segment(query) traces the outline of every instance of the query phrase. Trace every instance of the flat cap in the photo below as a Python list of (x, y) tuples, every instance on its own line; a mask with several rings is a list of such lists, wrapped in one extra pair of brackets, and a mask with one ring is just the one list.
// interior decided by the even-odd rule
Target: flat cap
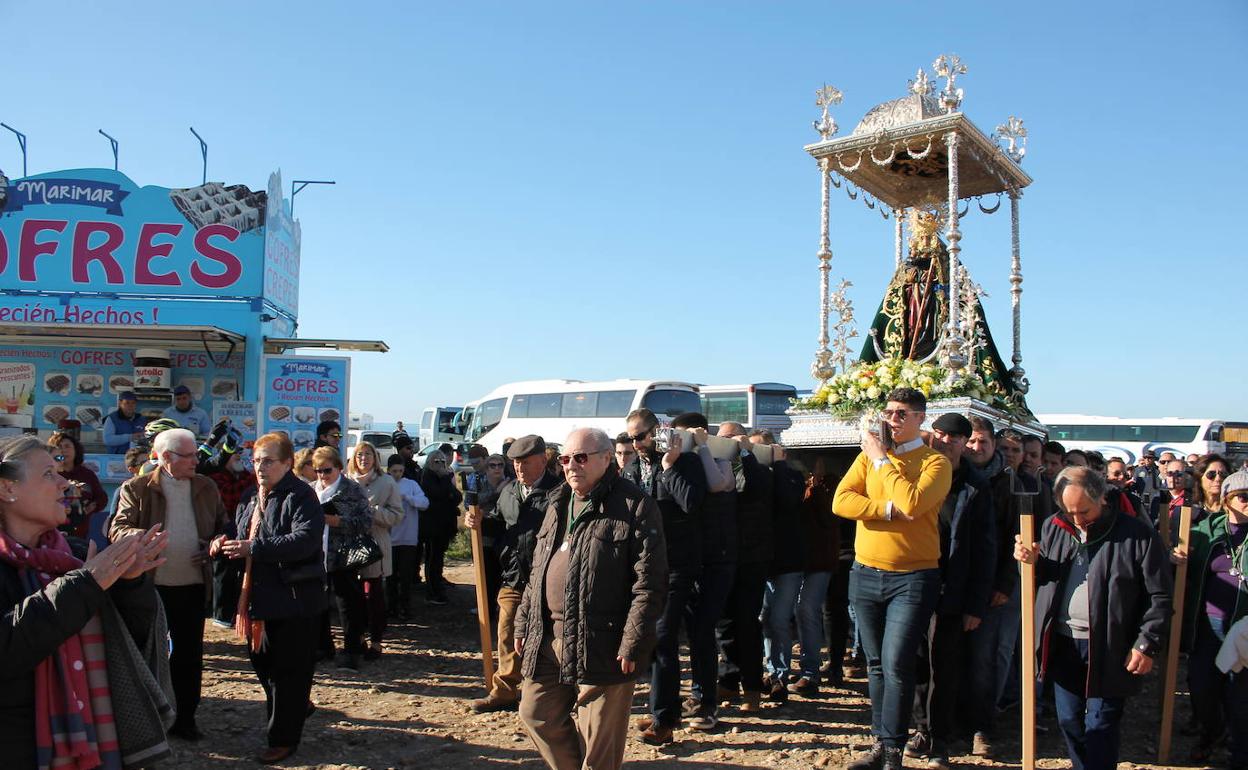
[(957, 435), (969, 438), (972, 434), (973, 430), (970, 421), (963, 415), (956, 413), (946, 413), (939, 416), (933, 421), (932, 426), (933, 430), (938, 430), (950, 435)]
[(531, 434), (523, 436), (514, 441), (508, 450), (507, 457), (512, 460), (519, 460), (537, 454), (545, 454), (546, 448), (546, 444), (544, 440), (541, 436)]

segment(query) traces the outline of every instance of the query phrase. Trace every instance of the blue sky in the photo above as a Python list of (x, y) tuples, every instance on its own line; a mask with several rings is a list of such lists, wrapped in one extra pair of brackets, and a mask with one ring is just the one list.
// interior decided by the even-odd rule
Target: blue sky
[[(846, 93), (834, 115), (846, 133), (872, 105), (904, 95), (907, 79), (941, 53), (957, 53), (968, 65), (963, 110), (986, 131), (1016, 113), (1032, 135), (1024, 167), (1036, 181), (1022, 199), (1024, 354), (1035, 411), (1248, 418), (1240, 296), (1246, 279), (1239, 130), (1248, 120), (1241, 79), (1248, 64), (1248, 6), (1240, 1), (991, 4), (954, 14), (916, 3), (255, 3), (242, 14), (182, 3), (0, 3), (8, 65), (0, 98), (0, 119), (29, 134), (30, 173), (112, 163), (102, 128), (121, 140), (121, 169), (138, 183), (177, 187), (198, 183), (201, 163), (191, 124), (210, 142), (209, 178), (261, 188), (274, 167), (290, 177), (336, 179), (336, 187), (308, 188), (296, 200), (303, 231), (300, 335), (387, 340), (393, 352), (355, 357), (352, 409), (410, 421), (429, 404), (459, 404), (507, 381), (549, 377), (661, 377), (709, 383), (777, 380), (808, 388), (818, 322), (818, 173), (801, 146), (814, 140), (814, 90), (826, 80)], [(833, 279), (849, 278), (859, 318), (869, 319), (892, 272), (892, 224), (833, 190)], [(1009, 242), (1007, 206), (991, 218), (974, 212), (964, 222), (963, 259), (990, 295), (985, 303), (998, 343), (1009, 357)], [(0, 169), (21, 172), (16, 141), (0, 135)]]

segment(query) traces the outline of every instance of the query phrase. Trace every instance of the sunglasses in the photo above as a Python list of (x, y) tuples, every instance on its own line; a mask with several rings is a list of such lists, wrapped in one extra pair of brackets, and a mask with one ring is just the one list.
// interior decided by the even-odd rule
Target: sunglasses
[(323, 468), (315, 468), (314, 471), (318, 476), (328, 475), (333, 472), (334, 468), (332, 467), (327, 467)]
[(586, 463), (589, 457), (602, 452), (583, 452), (570, 455), (558, 455), (559, 464), (566, 466), (573, 462), (578, 465), (582, 465)]
[(1211, 470), (1207, 470), (1204, 475), (1207, 480), (1223, 479), (1227, 478), (1229, 474), (1227, 471)]
[(1169, 477), (1180, 477), (1186, 475), (1186, 471), (1169, 471), (1165, 473)]
[(328, 433), (330, 434), (326, 434), (329, 438), (336, 439), (341, 439), (342, 435), (341, 433)]
[(632, 434), (628, 437), (634, 441), (638, 441), (642, 440), (652, 433), (654, 429), (649, 429), (644, 431), (637, 434)]
[(881, 411), (881, 415), (886, 419), (893, 419), (894, 417), (899, 420), (905, 420), (910, 415), (917, 412), (911, 412), (905, 409), (886, 409)]

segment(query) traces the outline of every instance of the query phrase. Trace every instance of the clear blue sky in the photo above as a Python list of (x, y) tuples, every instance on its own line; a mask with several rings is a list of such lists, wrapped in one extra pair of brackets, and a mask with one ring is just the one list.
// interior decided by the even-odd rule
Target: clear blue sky
[[(817, 331), (818, 173), (801, 146), (814, 140), (814, 90), (826, 80), (846, 92), (834, 114), (846, 133), (873, 104), (904, 95), (907, 79), (941, 53), (957, 53), (967, 62), (965, 112), (987, 132), (1012, 113), (1024, 119), (1032, 137), (1024, 167), (1036, 180), (1022, 201), (1024, 352), (1033, 409), (1133, 416), (1179, 415), (1248, 418), (1242, 298), (1246, 282), (1241, 129), (1248, 121), (1242, 78), (1248, 67), (1248, 5), (1240, 1), (991, 3), (959, 14), (916, 3), (256, 3), (243, 7), (176, 3), (0, 3), (7, 54), (0, 118), (30, 135), (30, 173), (111, 163), (101, 127), (121, 140), (121, 169), (140, 184), (191, 186), (201, 175), (191, 124), (210, 142), (209, 178), (263, 188), (269, 171), (339, 183), (302, 192), (295, 209), (303, 225), (301, 336), (386, 339), (393, 352), (356, 356), (352, 408), (411, 422), (426, 404), (461, 404), (508, 380), (553, 377), (663, 377), (710, 383), (776, 379), (807, 387)], [(892, 223), (833, 191), (833, 279), (849, 278), (860, 319), (869, 319), (892, 270)], [(992, 218), (973, 212), (964, 222), (963, 258), (986, 291), (989, 320), (1007, 357), (1009, 345), (1008, 206)], [(0, 168), (21, 171), (16, 141), (0, 135)]]

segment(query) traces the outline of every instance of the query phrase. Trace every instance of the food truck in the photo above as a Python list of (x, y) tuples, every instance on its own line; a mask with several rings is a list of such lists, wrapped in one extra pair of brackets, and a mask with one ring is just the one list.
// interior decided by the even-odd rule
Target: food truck
[(0, 435), (26, 432), (45, 438), (66, 421), (77, 421), (87, 460), (105, 485), (121, 483), (127, 475), (121, 454), (108, 454), (103, 439), (104, 418), (116, 408), (119, 393), (135, 392), (140, 412), (154, 418), (173, 404), (173, 391), (183, 385), (214, 423), (227, 417), (248, 441), (269, 430), (286, 431), (298, 449), (313, 444), (318, 421), (343, 420), (349, 412), (350, 358), (314, 353), (353, 350), (387, 351), (385, 342), (297, 338), (301, 234), (277, 172), (270, 174), (266, 190), (209, 182), (188, 188), (141, 186), (117, 170), (76, 168), (9, 180), (0, 172)]

